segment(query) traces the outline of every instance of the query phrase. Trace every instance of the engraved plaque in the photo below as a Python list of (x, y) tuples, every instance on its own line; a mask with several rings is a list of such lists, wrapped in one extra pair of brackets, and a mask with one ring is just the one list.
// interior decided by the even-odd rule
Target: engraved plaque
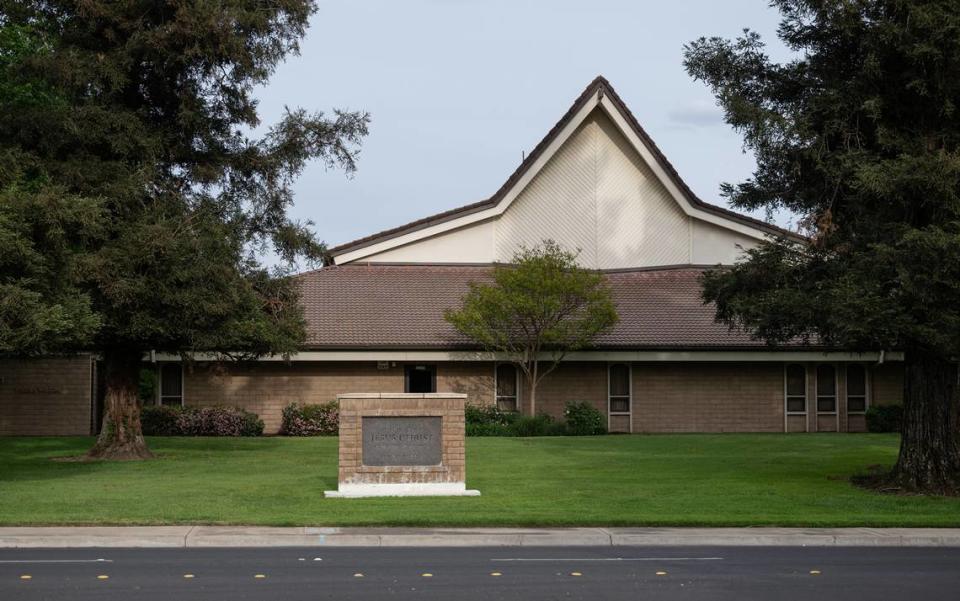
[(441, 432), (442, 418), (438, 416), (414, 417), (366, 417), (362, 418), (362, 464), (369, 466), (432, 466), (441, 464), (442, 441)]

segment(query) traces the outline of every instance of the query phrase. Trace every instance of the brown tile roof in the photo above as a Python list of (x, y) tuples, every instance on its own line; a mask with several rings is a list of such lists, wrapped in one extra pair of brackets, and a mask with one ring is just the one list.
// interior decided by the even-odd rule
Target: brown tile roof
[[(329, 267), (299, 275), (302, 286), (302, 299), (308, 324), (307, 348), (312, 349), (416, 349), (421, 350), (468, 349), (473, 346), (443, 319), (444, 309), (458, 307), (470, 281), (490, 281), (491, 266), (463, 265), (423, 265), (349, 264)], [(621, 320), (614, 330), (597, 341), (597, 349), (763, 349), (765, 345), (714, 321), (714, 308), (701, 302), (699, 278), (703, 267), (670, 268), (608, 272), (607, 276)]]
[(701, 209), (760, 229), (773, 234), (799, 238), (798, 234), (754, 218), (705, 202), (695, 195), (643, 128), (607, 80), (599, 75), (587, 87), (568, 110), (496, 192), (487, 199), (430, 216), (333, 247), (329, 249), (331, 256), (358, 249), (431, 226), (486, 209), (497, 205), (503, 197), (537, 160), (554, 139), (577, 113), (595, 94), (604, 93), (622, 114), (633, 130), (651, 150), (656, 160), (692, 204)]

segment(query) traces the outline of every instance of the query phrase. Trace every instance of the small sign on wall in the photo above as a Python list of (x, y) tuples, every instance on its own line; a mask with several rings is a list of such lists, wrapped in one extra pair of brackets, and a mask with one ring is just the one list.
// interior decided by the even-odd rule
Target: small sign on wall
[(390, 366), (390, 365), (389, 361), (378, 361), (377, 364), (377, 369), (380, 370), (388, 370)]

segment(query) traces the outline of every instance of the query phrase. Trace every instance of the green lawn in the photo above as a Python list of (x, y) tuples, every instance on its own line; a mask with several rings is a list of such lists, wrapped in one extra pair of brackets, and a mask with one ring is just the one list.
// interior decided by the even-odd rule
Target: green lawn
[(336, 438), (291, 439), (287, 438), (234, 439), (155, 438), (148, 441), (160, 458), (146, 463), (66, 463), (49, 458), (82, 453), (93, 442), (88, 438), (0, 438), (0, 524), (149, 524), (204, 523), (276, 525), (759, 525), (809, 526), (960, 526), (960, 499), (878, 495), (852, 486), (846, 478), (875, 464), (890, 465), (896, 458), (897, 438), (892, 435), (674, 435), (573, 438), (483, 438), (467, 439), (468, 486), (483, 492), (479, 498), (389, 499), (324, 499), (322, 491), (336, 488)]

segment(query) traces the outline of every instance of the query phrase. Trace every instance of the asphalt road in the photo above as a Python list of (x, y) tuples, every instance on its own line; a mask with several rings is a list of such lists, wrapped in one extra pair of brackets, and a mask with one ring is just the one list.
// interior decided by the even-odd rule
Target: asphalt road
[(554, 599), (709, 600), (879, 600), (924, 601), (960, 599), (960, 549), (911, 548), (643, 547), (527, 548), (429, 548), (119, 549), (0, 550), (0, 597), (3, 601), (45, 599), (96, 600), (264, 600), (371, 599), (518, 600)]

